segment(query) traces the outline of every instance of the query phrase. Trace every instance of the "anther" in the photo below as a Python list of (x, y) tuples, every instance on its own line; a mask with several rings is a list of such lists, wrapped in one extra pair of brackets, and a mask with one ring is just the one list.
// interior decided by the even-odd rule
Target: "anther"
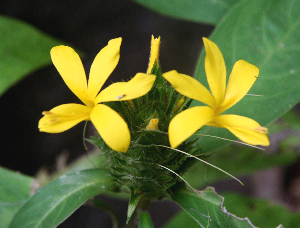
[(55, 114), (49, 111), (44, 111), (43, 110), (42, 115), (53, 115)]

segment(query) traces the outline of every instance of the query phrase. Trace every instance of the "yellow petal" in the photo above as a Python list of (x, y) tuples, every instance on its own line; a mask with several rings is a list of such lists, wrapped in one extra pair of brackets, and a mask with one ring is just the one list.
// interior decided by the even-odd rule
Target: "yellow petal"
[(216, 105), (219, 106), (222, 102), (224, 98), (226, 83), (226, 68), (223, 56), (220, 50), (217, 45), (213, 42), (206, 38), (203, 38), (203, 40), (206, 52), (205, 63), (205, 68), (207, 79), (211, 92), (213, 95), (216, 101)]
[(104, 47), (98, 54), (95, 58), (91, 67), (89, 77), (88, 87), (88, 91), (90, 99), (94, 100), (105, 82), (117, 65), (119, 61), (120, 55), (120, 48), (122, 40), (122, 38), (117, 38), (109, 41), (107, 46)]
[(230, 75), (226, 90), (225, 97), (223, 104), (218, 108), (217, 113), (217, 114), (221, 113), (229, 108), (235, 104), (243, 98), (248, 92), (256, 80), (259, 74), (259, 69), (255, 66), (243, 60), (240, 60), (236, 62)]
[(143, 73), (137, 73), (135, 77), (133, 77), (130, 81), (126, 82), (118, 82), (111, 85), (106, 88), (102, 91), (100, 92), (95, 101), (97, 103), (111, 101), (118, 101), (135, 99), (144, 95), (150, 91), (155, 81), (156, 77), (155, 75), (150, 75)]
[(214, 112), (210, 107), (206, 106), (197, 106), (186, 110), (180, 113), (173, 118), (170, 123), (168, 133), (169, 131), (169, 138), (170, 144), (172, 148), (175, 148), (191, 136), (204, 125), (212, 121), (214, 116)]
[(159, 64), (159, 53), (160, 41), (160, 37), (156, 38), (152, 35), (151, 40), (151, 45), (149, 61), (147, 72), (147, 74), (150, 74), (152, 69), (155, 62), (156, 60), (157, 66), (158, 68)]
[(261, 126), (254, 120), (243, 116), (233, 115), (220, 115), (215, 117), (214, 122), (215, 122), (220, 125), (227, 129), (238, 138), (244, 142), (253, 145), (257, 145), (268, 146), (270, 143), (267, 134), (267, 128)]
[(214, 99), (208, 90), (198, 81), (190, 76), (178, 73), (176, 70), (174, 70), (163, 74), (163, 77), (173, 86), (176, 91), (187, 97), (197, 100), (206, 104), (212, 107), (215, 107), (215, 101)]
[(89, 106), (92, 106), (93, 104), (89, 99), (87, 93), (87, 84), (86, 75), (80, 58), (76, 52), (71, 48), (67, 46), (57, 46), (52, 48), (50, 54), (54, 65), (60, 74), (66, 84), (73, 93), (84, 103)]
[(92, 109), (89, 107), (84, 105), (76, 104), (64, 104), (54, 108), (49, 111), (47, 111), (43, 112), (44, 117), (40, 119), (38, 127), (39, 127), (40, 131), (44, 132), (53, 133), (58, 133), (63, 132), (71, 128), (81, 122), (84, 121), (90, 120), (90, 114)]
[(130, 133), (127, 125), (123, 118), (115, 111), (103, 104), (98, 104), (100, 105), (96, 105), (91, 114), (91, 120), (100, 135), (109, 147), (116, 151), (126, 153), (130, 144)]

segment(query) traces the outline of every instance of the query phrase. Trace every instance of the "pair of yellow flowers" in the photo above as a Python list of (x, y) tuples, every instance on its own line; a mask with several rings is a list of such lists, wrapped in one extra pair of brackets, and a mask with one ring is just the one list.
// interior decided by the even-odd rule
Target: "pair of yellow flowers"
[[(142, 96), (149, 92), (156, 78), (153, 74), (137, 73), (129, 82), (117, 82), (100, 91), (105, 82), (117, 65), (120, 57), (121, 37), (109, 41), (107, 46), (99, 52), (91, 66), (88, 83), (80, 57), (72, 48), (65, 46), (58, 46), (51, 49), (51, 57), (54, 65), (69, 88), (84, 104), (63, 104), (43, 113), (44, 117), (39, 122), (40, 131), (55, 133), (66, 131), (82, 121), (91, 121), (106, 144), (114, 150), (120, 152), (126, 152), (130, 146), (131, 138), (129, 129), (123, 118), (114, 110), (103, 104), (103, 102), (131, 100)], [(170, 144), (174, 149), (204, 125), (226, 128), (242, 141), (254, 145), (269, 145), (269, 140), (266, 134), (267, 130), (252, 119), (238, 115), (220, 114), (235, 104), (245, 96), (257, 78), (260, 70), (255, 66), (243, 60), (239, 60), (234, 66), (226, 88), (226, 68), (222, 54), (217, 45), (208, 39), (203, 38), (206, 53), (205, 64), (205, 69), (209, 86), (211, 92), (195, 79), (189, 76), (181, 74), (174, 70), (163, 74), (163, 76), (178, 92), (187, 97), (200, 101), (209, 106), (196, 106), (183, 111), (174, 117), (169, 125), (169, 138)], [(158, 48), (156, 48), (156, 54), (158, 57)], [(156, 40), (156, 47), (160, 42)], [(152, 67), (151, 62), (148, 67)]]

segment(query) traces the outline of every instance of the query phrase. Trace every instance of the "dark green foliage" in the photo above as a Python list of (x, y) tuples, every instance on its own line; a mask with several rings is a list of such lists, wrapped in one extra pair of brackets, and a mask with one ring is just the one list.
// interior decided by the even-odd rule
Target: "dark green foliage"
[[(176, 114), (185, 109), (190, 105), (191, 99), (186, 99), (181, 107), (174, 112), (174, 108), (182, 95), (178, 94), (163, 78), (160, 70), (155, 63), (151, 73), (156, 75), (157, 78), (150, 92), (144, 96), (136, 99), (131, 102), (125, 101), (105, 103), (115, 110), (124, 118), (127, 123), (131, 133), (131, 144), (126, 154), (117, 152), (109, 148), (101, 138), (93, 138), (93, 143), (99, 147), (108, 158), (110, 167), (111, 173), (119, 184), (128, 186), (132, 192), (149, 193), (155, 198), (159, 198), (164, 196), (167, 190), (180, 180), (178, 176), (165, 168), (167, 168), (181, 175), (192, 165), (195, 159), (190, 158), (183, 154), (170, 148), (162, 147), (163, 146), (170, 147), (168, 136), (168, 127), (171, 120)], [(193, 154), (199, 155), (200, 150), (193, 147), (195, 141), (182, 143), (177, 149)], [(158, 117), (158, 126), (159, 130), (147, 130), (146, 127), (150, 120)]]

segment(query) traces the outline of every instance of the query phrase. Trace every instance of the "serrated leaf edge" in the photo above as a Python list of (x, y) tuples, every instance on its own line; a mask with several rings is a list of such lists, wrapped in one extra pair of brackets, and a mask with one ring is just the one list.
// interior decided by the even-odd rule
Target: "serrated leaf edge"
[[(248, 217), (242, 218), (239, 217), (233, 214), (228, 212), (226, 208), (226, 207), (222, 206), (224, 205), (225, 198), (220, 195), (215, 191), (214, 187), (207, 187), (207, 188), (201, 191), (199, 191), (200, 195), (202, 192), (209, 191), (215, 193), (216, 195), (222, 199), (222, 201), (220, 205), (219, 206), (221, 210), (223, 213), (236, 219), (242, 221), (247, 221), (250, 226), (254, 228), (259, 228), (253, 225)], [(280, 224), (280, 225), (275, 228), (283, 228), (283, 225)]]

